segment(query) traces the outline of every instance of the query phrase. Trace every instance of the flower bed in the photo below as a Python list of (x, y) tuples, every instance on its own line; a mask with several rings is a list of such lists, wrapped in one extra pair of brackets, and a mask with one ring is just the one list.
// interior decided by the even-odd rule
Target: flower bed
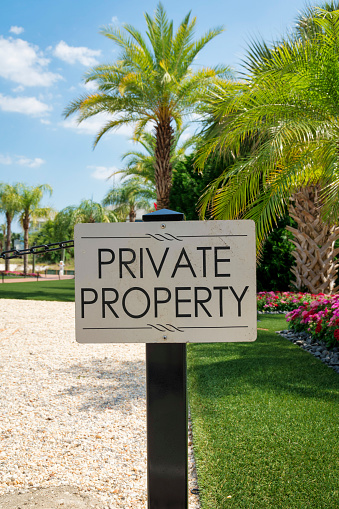
[(40, 275), (36, 273), (29, 273), (25, 275), (22, 271), (1, 271), (1, 274), (4, 274), (4, 276), (9, 277), (40, 277)]
[(316, 298), (317, 296), (307, 293), (281, 292), (259, 292), (257, 296), (257, 307), (258, 311), (266, 312), (273, 311), (280, 312), (284, 312), (291, 311), (298, 308), (301, 304), (310, 302)]
[(296, 332), (306, 332), (311, 335), (314, 341), (323, 342), (329, 347), (339, 346), (339, 295), (334, 295), (330, 296), (322, 294), (316, 294), (284, 292), (259, 292), (257, 298), (257, 305), (258, 311), (265, 312), (286, 312), (286, 319), (289, 324), (289, 328)]
[(286, 319), (289, 323), (289, 327), (297, 332), (303, 331), (309, 333), (314, 340), (319, 341), (323, 341), (329, 347), (339, 346), (339, 295), (327, 296), (319, 294), (310, 302), (302, 303), (298, 308), (286, 314)]

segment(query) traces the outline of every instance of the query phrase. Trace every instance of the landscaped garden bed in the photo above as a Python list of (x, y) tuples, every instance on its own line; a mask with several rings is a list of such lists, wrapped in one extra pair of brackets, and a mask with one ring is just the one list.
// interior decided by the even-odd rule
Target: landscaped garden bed
[(306, 293), (278, 292), (260, 292), (258, 295), (258, 312), (277, 312), (286, 313), (286, 319), (289, 325), (289, 329), (297, 333), (305, 333), (310, 338), (311, 342), (317, 342), (325, 345), (329, 348), (339, 347), (339, 295), (310, 294)]
[(295, 292), (277, 292), (272, 291), (268, 292), (259, 292), (257, 295), (257, 308), (259, 312), (266, 312), (284, 313), (293, 310), (297, 308), (303, 303), (307, 302), (311, 302), (316, 296), (309, 293)]
[(6, 278), (15, 277), (15, 278), (22, 277), (40, 277), (40, 274), (38, 273), (30, 273), (24, 274), (24, 272), (20, 271), (2, 271), (0, 272), (1, 276), (2, 276)]
[(334, 347), (339, 346), (339, 295), (326, 296), (320, 294), (310, 302), (305, 302), (295, 309), (286, 314), (286, 318), (290, 328), (297, 332), (308, 332), (314, 340), (323, 342), (329, 347)]
[(339, 295), (310, 294), (306, 293), (278, 292), (260, 292), (258, 295), (258, 311), (262, 313), (285, 313), (289, 329), (278, 332), (285, 338), (307, 351), (339, 373)]

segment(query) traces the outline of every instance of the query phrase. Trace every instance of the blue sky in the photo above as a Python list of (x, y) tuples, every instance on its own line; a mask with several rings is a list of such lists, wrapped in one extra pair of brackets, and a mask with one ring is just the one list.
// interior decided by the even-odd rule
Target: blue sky
[[(144, 12), (153, 13), (158, 2), (147, 0), (141, 3), (134, 0), (90, 0), (11, 0), (1, 2), (0, 11), (0, 182), (24, 182), (29, 185), (50, 184), (54, 190), (52, 196), (45, 198), (43, 204), (60, 210), (66, 206), (79, 204), (82, 199), (101, 200), (113, 184), (113, 179), (107, 181), (106, 176), (123, 166), (121, 159), (123, 153), (134, 148), (130, 141), (131, 129), (124, 128), (114, 134), (105, 135), (93, 151), (93, 139), (101, 124), (99, 118), (77, 127), (75, 118), (64, 120), (62, 113), (69, 102), (85, 92), (82, 78), (86, 70), (97, 63), (108, 63), (116, 60), (117, 54), (114, 44), (98, 33), (101, 26), (112, 24), (120, 27), (126, 21), (144, 32), (145, 27)], [(190, 9), (197, 18), (196, 36), (200, 36), (210, 28), (223, 25), (226, 30), (204, 48), (197, 61), (197, 65), (227, 64), (238, 70), (250, 37), (261, 35), (267, 42), (277, 38), (293, 26), (299, 11), (305, 7), (305, 0), (243, 0), (239, 2), (225, 0), (163, 1), (169, 17), (174, 20), (176, 27)]]

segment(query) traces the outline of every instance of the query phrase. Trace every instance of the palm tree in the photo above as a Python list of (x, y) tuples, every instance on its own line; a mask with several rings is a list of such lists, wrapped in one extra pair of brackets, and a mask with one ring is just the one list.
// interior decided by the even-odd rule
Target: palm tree
[[(126, 177), (140, 177), (150, 184), (156, 185), (154, 171), (155, 157), (156, 139), (151, 133), (145, 132), (139, 136), (137, 141), (143, 146), (144, 151), (138, 150), (132, 150), (123, 154), (122, 159), (123, 160), (127, 159), (126, 167), (113, 173), (109, 178), (117, 174), (122, 174)], [(184, 160), (187, 150), (196, 144), (196, 137), (192, 136), (188, 138), (182, 143), (179, 144), (180, 139), (186, 128), (185, 126), (184, 128), (177, 130), (173, 136), (173, 143), (171, 149), (171, 157), (170, 161), (172, 169), (174, 172), (178, 163)]]
[(287, 208), (298, 224), (298, 229), (289, 228), (294, 235), (296, 266), (293, 270), (296, 276), (295, 287), (317, 292), (331, 293), (334, 289), (337, 270), (335, 242), (339, 237), (339, 229), (336, 225), (339, 212), (339, 178), (338, 165), (339, 125), (337, 120), (339, 111), (339, 45), (339, 5), (333, 2), (324, 9), (311, 8), (300, 18), (295, 36), (276, 44), (271, 48), (257, 43), (251, 48), (248, 61), (249, 75), (244, 83), (218, 85), (210, 94), (206, 109), (213, 121), (207, 126), (206, 135), (207, 141), (200, 153), (198, 164), (202, 165), (208, 154), (218, 149), (229, 151), (238, 156), (245, 142), (249, 153), (245, 156), (237, 157), (234, 164), (215, 181), (211, 185), (200, 201), (202, 213), (206, 214), (209, 206), (213, 218), (250, 218), (256, 220), (258, 241), (263, 241), (279, 217), (283, 216)]
[(136, 177), (127, 180), (119, 187), (108, 192), (103, 201), (104, 206), (112, 205), (114, 208), (114, 212), (119, 217), (121, 221), (125, 221), (128, 215), (130, 222), (134, 222), (136, 218), (136, 213), (137, 209), (142, 209), (151, 210), (150, 201), (155, 199), (156, 195), (153, 185), (145, 184), (142, 179)]
[(81, 201), (78, 206), (68, 206), (61, 210), (56, 216), (53, 222), (53, 234), (55, 241), (61, 241), (66, 238), (73, 238), (74, 234), (74, 225), (80, 223), (100, 223), (117, 222), (116, 214), (112, 211), (105, 208), (99, 203), (93, 201), (93, 200), (86, 199)]
[[(38, 232), (34, 234), (33, 240), (38, 244), (46, 244), (60, 242), (65, 240), (74, 238), (74, 227), (76, 223), (112, 222), (116, 222), (117, 218), (113, 211), (105, 209), (102, 205), (91, 200), (83, 200), (79, 206), (70, 206), (66, 207), (56, 214), (53, 220), (46, 221), (43, 226)], [(50, 252), (43, 255), (43, 259), (56, 262), (60, 255), (56, 255), (57, 252)], [(65, 257), (74, 257), (74, 252), (73, 248), (67, 248), (68, 255), (64, 254)]]
[[(32, 220), (48, 217), (51, 212), (51, 208), (39, 206), (45, 192), (52, 193), (52, 189), (49, 185), (45, 184), (34, 187), (35, 186), (28, 186), (24, 184), (18, 184), (18, 190), (20, 209), (20, 221), (24, 231), (24, 249), (28, 249), (29, 237), (29, 230)], [(28, 270), (28, 255), (24, 254), (24, 274), (27, 274)]]
[(118, 60), (114, 64), (97, 66), (86, 74), (86, 83), (95, 82), (99, 88), (97, 93), (83, 96), (71, 103), (65, 111), (65, 117), (78, 112), (78, 123), (98, 114), (104, 113), (110, 117), (95, 139), (95, 146), (105, 133), (127, 124), (134, 125), (136, 140), (149, 124), (154, 128), (155, 146), (154, 177), (156, 182), (157, 204), (159, 209), (168, 207), (172, 175), (171, 157), (175, 130), (182, 127), (184, 116), (192, 114), (195, 110), (202, 93), (213, 80), (228, 73), (228, 69), (224, 67), (192, 69), (192, 63), (198, 54), (223, 28), (217, 28), (209, 31), (197, 41), (193, 41), (196, 18), (190, 19), (191, 13), (186, 15), (175, 34), (173, 32), (173, 22), (169, 21), (163, 6), (159, 2), (153, 19), (146, 12), (147, 39), (135, 28), (128, 24), (123, 25), (123, 30), (106, 27), (101, 30), (102, 34), (113, 41), (121, 50)]
[(116, 214), (112, 211), (105, 209), (100, 203), (94, 202), (91, 200), (82, 200), (78, 207), (69, 207), (63, 210), (66, 212), (68, 209), (71, 213), (73, 226), (74, 229), (74, 224), (81, 223), (102, 223), (115, 222), (117, 221)]
[[(12, 222), (15, 216), (19, 213), (20, 209), (20, 202), (18, 192), (18, 184), (14, 185), (0, 183), (0, 210), (5, 214), (6, 220), (6, 250), (11, 250), (11, 228)], [(10, 263), (9, 259), (5, 259), (5, 271), (9, 270)]]

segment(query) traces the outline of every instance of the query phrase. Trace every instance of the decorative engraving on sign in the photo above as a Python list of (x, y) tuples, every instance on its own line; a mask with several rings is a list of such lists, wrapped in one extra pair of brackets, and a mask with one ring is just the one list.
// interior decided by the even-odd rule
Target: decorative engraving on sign
[[(166, 329), (169, 332), (173, 332), (177, 331), (180, 332), (184, 332), (184, 331), (170, 324), (165, 324), (168, 326), (172, 328), (172, 330), (162, 324), (156, 324), (156, 326), (151, 324), (146, 324), (157, 330), (161, 332), (165, 332)], [(162, 328), (159, 328), (160, 327)]]
[[(182, 242), (183, 240), (173, 235), (168, 233), (162, 234), (157, 234), (153, 235), (149, 233), (145, 234), (147, 235), (155, 239), (155, 240), (162, 241), (166, 240), (171, 241), (176, 240)], [(162, 237), (163, 238), (158, 238), (158, 237)]]

